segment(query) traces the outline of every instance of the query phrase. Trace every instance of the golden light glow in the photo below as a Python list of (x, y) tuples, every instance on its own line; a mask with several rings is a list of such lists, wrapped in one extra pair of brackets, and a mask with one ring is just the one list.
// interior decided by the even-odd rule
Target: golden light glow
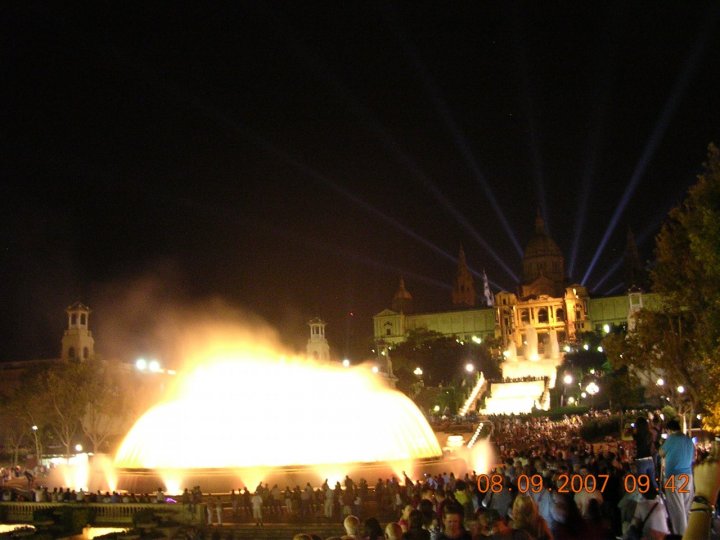
[[(178, 373), (178, 383), (172, 396), (145, 413), (130, 430), (116, 455), (115, 467), (159, 470), (172, 487), (180, 485), (183, 470), (210, 468), (235, 469), (255, 468), (262, 479), (264, 468), (325, 465), (341, 463), (397, 462), (442, 456), (442, 451), (433, 432), (414, 403), (403, 394), (387, 387), (380, 378), (361, 367), (346, 368), (315, 364), (305, 359), (282, 357), (273, 350), (243, 343), (225, 342), (215, 344), (195, 359), (195, 367), (184, 374)], [(245, 483), (250, 484), (245, 473)]]

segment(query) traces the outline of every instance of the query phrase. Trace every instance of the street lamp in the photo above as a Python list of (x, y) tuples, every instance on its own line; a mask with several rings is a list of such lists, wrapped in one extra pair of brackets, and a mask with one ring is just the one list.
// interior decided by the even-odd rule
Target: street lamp
[(560, 407), (564, 406), (566, 391), (566, 386), (568, 386), (572, 384), (574, 380), (572, 374), (568, 373), (566, 373), (563, 378), (563, 382), (565, 386), (563, 386), (561, 397), (561, 402)]
[(465, 370), (469, 373), (473, 373), (475, 369), (475, 366), (471, 363), (467, 363), (465, 366)]
[(31, 428), (33, 434), (36, 452), (36, 456), (37, 464), (40, 465), (41, 458), (41, 454), (40, 443), (38, 436), (38, 426), (36, 425), (32, 425)]
[(414, 374), (415, 375), (419, 377), (423, 375), (423, 371), (419, 366), (418, 367), (417, 366), (413, 372)]
[(656, 382), (657, 386), (663, 386), (665, 383), (664, 379), (662, 378), (658, 378)]
[(683, 394), (685, 391), (685, 390), (684, 386), (680, 385), (677, 387), (677, 391), (679, 394)]
[(76, 444), (75, 446), (75, 450), (78, 452), (82, 452), (83, 448), (84, 447), (80, 444)]
[(600, 389), (598, 385), (593, 381), (587, 385), (586, 390), (589, 395), (590, 393), (591, 399), (591, 405), (594, 406), (594, 396), (598, 393)]
[(342, 365), (347, 368), (348, 367), (350, 366), (350, 362), (347, 358), (342, 361)]

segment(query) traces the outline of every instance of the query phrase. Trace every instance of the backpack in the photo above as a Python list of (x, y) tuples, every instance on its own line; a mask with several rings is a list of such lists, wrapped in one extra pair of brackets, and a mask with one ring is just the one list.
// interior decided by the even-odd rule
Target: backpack
[(651, 514), (655, 510), (659, 503), (656, 502), (643, 520), (639, 524), (635, 523), (631, 524), (622, 540), (642, 540), (644, 527)]

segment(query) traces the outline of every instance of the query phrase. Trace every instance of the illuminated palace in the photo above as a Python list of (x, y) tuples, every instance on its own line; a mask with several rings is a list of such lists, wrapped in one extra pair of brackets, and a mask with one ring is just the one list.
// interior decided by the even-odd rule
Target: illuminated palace
[[(402, 279), (392, 301), (391, 309), (385, 309), (373, 317), (374, 337), (380, 353), (387, 355), (392, 346), (405, 340), (411, 330), (426, 329), (467, 341), (476, 341), (494, 337), (500, 341), (505, 359), (502, 365), (504, 383), (491, 383), (489, 393), (492, 398), (486, 401), (486, 413), (528, 411), (533, 407), (547, 409), (549, 405), (549, 390), (554, 387), (557, 369), (562, 362), (564, 346), (576, 344), (583, 333), (602, 330), (605, 325), (632, 325), (633, 314), (644, 305), (657, 303), (656, 294), (643, 294), (638, 288), (632, 288), (624, 295), (591, 298), (586, 287), (566, 282), (564, 260), (561, 250), (547, 232), (542, 218), (538, 215), (532, 236), (525, 249), (522, 262), (522, 280), (516, 292), (500, 291), (493, 295), (485, 278), (482, 305), (478, 305), (474, 280), (466, 261), (464, 250), (460, 249), (456, 279), (452, 294), (452, 309), (414, 314), (412, 298)], [(508, 379), (532, 379), (528, 384), (508, 384)]]

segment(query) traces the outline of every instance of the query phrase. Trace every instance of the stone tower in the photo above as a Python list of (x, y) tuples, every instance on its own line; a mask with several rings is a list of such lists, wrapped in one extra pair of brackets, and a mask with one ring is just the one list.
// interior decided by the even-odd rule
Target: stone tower
[(93, 359), (95, 355), (94, 350), (94, 339), (89, 329), (89, 315), (91, 310), (86, 306), (80, 302), (76, 302), (70, 306), (66, 310), (68, 317), (68, 328), (66, 329), (62, 338), (62, 346), (61, 359), (64, 361), (85, 361)]
[(543, 219), (538, 211), (533, 235), (528, 243), (523, 256), (523, 278), (520, 288), (520, 296), (524, 297), (545, 295), (553, 297), (562, 297), (564, 290), (564, 258), (560, 249), (553, 239), (547, 233)]
[(639, 289), (645, 291), (649, 290), (649, 282), (647, 274), (641, 262), (639, 253), (632, 230), (628, 229), (626, 240), (626, 246), (624, 256), (624, 279), (625, 289), (629, 291), (635, 289)]
[(476, 303), (476, 296), (473, 277), (467, 265), (464, 249), (461, 244), (459, 252), (457, 272), (456, 278), (452, 294), (452, 302), (455, 307), (475, 307)]
[(307, 323), (310, 327), (310, 337), (307, 343), (307, 357), (324, 362), (330, 361), (330, 350), (328, 342), (325, 336), (325, 328), (326, 324), (321, 318), (313, 318)]
[(403, 276), (400, 278), (399, 286), (393, 298), (392, 305), (392, 310), (398, 313), (412, 313), (412, 296), (405, 287)]

